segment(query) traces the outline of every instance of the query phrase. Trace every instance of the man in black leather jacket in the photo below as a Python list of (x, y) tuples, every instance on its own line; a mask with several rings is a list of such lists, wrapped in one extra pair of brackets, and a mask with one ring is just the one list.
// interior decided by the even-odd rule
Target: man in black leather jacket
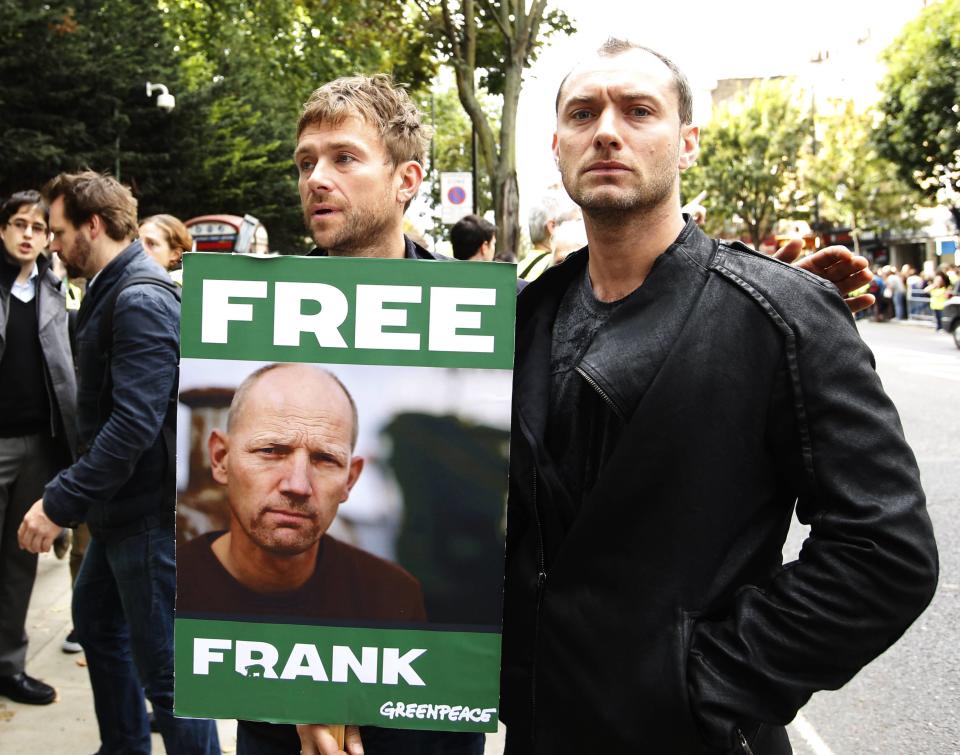
[[(589, 245), (531, 283), (519, 297), (507, 552), (501, 715), (507, 726), (507, 754), (791, 752), (784, 728), (815, 690), (837, 688), (893, 643), (929, 602), (936, 584), (937, 554), (915, 460), (843, 301), (829, 284), (742, 246), (708, 239), (680, 210), (679, 174), (696, 160), (699, 134), (691, 122), (690, 85), (670, 61), (647, 49), (612, 39), (594, 56), (575, 68), (560, 87), (554, 150), (566, 189), (583, 210)], [(782, 566), (781, 552), (795, 503), (798, 517), (812, 528), (798, 561)]]

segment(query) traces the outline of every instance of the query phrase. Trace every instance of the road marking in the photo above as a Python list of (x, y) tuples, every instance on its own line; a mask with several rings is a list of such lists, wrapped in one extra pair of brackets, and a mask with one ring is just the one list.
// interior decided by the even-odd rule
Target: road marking
[(804, 717), (802, 713), (798, 713), (793, 721), (787, 726), (791, 731), (800, 736), (807, 745), (808, 745), (815, 755), (835, 755), (829, 747), (818, 734), (810, 722)]
[(885, 368), (893, 368), (905, 373), (921, 375), (954, 381), (960, 381), (960, 358), (954, 354), (930, 353), (918, 350), (895, 347), (880, 346), (871, 348), (881, 366)]

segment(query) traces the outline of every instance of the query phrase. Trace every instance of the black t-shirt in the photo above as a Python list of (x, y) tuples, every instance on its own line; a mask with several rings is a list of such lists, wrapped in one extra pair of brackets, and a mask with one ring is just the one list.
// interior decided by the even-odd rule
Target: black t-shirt
[(576, 368), (598, 333), (617, 309), (637, 292), (614, 302), (600, 302), (594, 295), (587, 267), (581, 276), (571, 281), (561, 301), (553, 324), (550, 367), (551, 382), (546, 441), (547, 449), (554, 461), (575, 506), (579, 508), (584, 496), (594, 487), (601, 468), (612, 452), (623, 428), (623, 422), (605, 403), (601, 395)]

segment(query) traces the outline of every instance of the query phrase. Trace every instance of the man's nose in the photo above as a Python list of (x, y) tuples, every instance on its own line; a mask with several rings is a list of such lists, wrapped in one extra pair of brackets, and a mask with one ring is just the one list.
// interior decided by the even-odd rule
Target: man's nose
[(332, 187), (332, 183), (330, 179), (330, 166), (327, 160), (319, 159), (308, 177), (307, 182), (308, 188), (313, 192), (325, 192), (330, 191)]
[(619, 148), (622, 144), (622, 140), (619, 134), (619, 118), (616, 109), (612, 107), (607, 107), (602, 110), (597, 119), (594, 140), (594, 144), (598, 149)]
[(280, 492), (297, 497), (305, 497), (310, 495), (311, 489), (309, 474), (310, 459), (306, 451), (294, 451), (286, 460), (283, 477), (280, 482)]

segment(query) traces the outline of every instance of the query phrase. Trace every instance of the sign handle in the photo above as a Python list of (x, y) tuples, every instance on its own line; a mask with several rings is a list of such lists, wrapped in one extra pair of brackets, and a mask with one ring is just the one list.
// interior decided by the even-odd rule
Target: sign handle
[(330, 731), (337, 743), (339, 749), (343, 751), (345, 744), (345, 725), (330, 725)]

